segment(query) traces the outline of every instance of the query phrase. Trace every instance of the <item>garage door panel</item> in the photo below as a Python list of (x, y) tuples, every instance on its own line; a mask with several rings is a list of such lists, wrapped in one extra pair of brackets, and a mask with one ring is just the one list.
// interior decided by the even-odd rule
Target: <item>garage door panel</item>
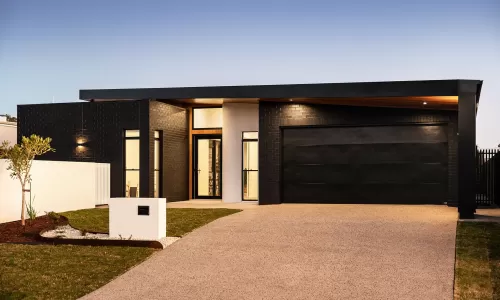
[(365, 144), (376, 143), (374, 144), (387, 143), (420, 143), (424, 142), (428, 143), (443, 142), (447, 142), (447, 135), (445, 130), (443, 130), (443, 126), (427, 125), (415, 126), (407, 125), (399, 126), (379, 126), (357, 127), (316, 128), (305, 128), (287, 129), (284, 133), (284, 142), (283, 146), (312, 145), (324, 144), (327, 145)]
[[(303, 184), (301, 185), (289, 184), (284, 185), (284, 195), (288, 203), (302, 203), (306, 202), (317, 203), (337, 203), (388, 204), (440, 204), (446, 196), (445, 191), (437, 184), (410, 184), (392, 185), (388, 186), (383, 184), (375, 185), (339, 185)], [(304, 201), (304, 199), (310, 199), (313, 201)]]
[(445, 201), (447, 192), (448, 152), (446, 126), (423, 125), (401, 126), (391, 126), (321, 128), (301, 128), (285, 129), (283, 133), (282, 168), (283, 192), (283, 202), (342, 203), (441, 203)]
[(398, 144), (367, 144), (345, 145), (325, 145), (285, 147), (283, 153), (283, 163), (302, 164), (318, 164), (322, 163), (329, 164), (352, 163), (382, 163), (405, 162), (419, 162), (423, 163), (442, 162), (447, 160), (447, 143), (424, 143)]
[(428, 163), (424, 164), (412, 163), (401, 163), (397, 164), (366, 164), (362, 165), (356, 164), (333, 164), (329, 165), (323, 164), (319, 164), (315, 165), (311, 164), (284, 166), (283, 173), (287, 182), (294, 183), (316, 183), (341, 184), (354, 182), (363, 184), (366, 183), (411, 183), (415, 182), (420, 183), (438, 183), (445, 184), (447, 169), (446, 164), (436, 163)]

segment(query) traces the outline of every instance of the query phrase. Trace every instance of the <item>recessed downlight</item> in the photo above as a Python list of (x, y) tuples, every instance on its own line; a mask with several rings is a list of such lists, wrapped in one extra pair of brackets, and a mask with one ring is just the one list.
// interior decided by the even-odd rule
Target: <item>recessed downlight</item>
[(423, 105), (427, 105), (427, 101), (426, 103), (424, 100)]

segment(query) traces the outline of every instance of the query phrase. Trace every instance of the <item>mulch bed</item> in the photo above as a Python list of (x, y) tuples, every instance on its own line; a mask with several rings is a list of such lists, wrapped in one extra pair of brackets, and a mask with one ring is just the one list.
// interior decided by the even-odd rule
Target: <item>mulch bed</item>
[[(39, 233), (44, 230), (53, 229), (54, 226), (51, 220), (46, 216), (40, 216), (35, 219), (30, 225), (30, 220), (26, 220), (26, 225), (24, 228), (21, 224), (21, 221), (16, 221), (5, 223), (0, 224), (0, 243), (40, 243)], [(69, 221), (63, 216), (60, 217), (59, 225), (66, 225)]]
[[(141, 247), (145, 247), (163, 249), (163, 245), (157, 241), (124, 240), (111, 240), (89, 239), (70, 239), (48, 238), (40, 236), (41, 232), (54, 229), (54, 225), (48, 216), (40, 216), (30, 223), (27, 219), (25, 228), (21, 224), (21, 220), (0, 224), (0, 243), (40, 244), (64, 244), (79, 245), (102, 246), (118, 246)], [(57, 226), (68, 225), (68, 220), (65, 216), (61, 216)]]

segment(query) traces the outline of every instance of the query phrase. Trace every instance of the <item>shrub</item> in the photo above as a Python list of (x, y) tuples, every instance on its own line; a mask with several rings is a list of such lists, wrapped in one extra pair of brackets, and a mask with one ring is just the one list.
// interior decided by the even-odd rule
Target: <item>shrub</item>
[(46, 213), (46, 214), (53, 224), (54, 226), (58, 225), (61, 217), (58, 213), (56, 213), (53, 211), (50, 212)]
[(30, 197), (29, 201), (26, 205), (26, 208), (29, 219), (29, 224), (32, 225), (32, 222), (36, 219), (37, 215), (37, 212), (34, 207), (34, 203), (35, 197), (31, 198), (31, 194)]

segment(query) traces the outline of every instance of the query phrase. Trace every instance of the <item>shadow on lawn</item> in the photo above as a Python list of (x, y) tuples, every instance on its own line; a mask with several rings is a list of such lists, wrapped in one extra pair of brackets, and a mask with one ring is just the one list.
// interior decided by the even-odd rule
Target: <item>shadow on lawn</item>
[(491, 277), (493, 292), (493, 299), (500, 299), (500, 223), (486, 223), (487, 228), (489, 233), (488, 236), (488, 249), (489, 263), (491, 270)]
[(492, 222), (459, 222), (457, 227), (456, 254), (457, 263), (455, 271), (455, 299), (460, 300), (464, 299), (468, 300), (477, 299), (500, 299), (500, 223)]
[(8, 292), (0, 291), (0, 299), (5, 300), (14, 300), (23, 299), (27, 297), (27, 295), (23, 293), (17, 292)]

